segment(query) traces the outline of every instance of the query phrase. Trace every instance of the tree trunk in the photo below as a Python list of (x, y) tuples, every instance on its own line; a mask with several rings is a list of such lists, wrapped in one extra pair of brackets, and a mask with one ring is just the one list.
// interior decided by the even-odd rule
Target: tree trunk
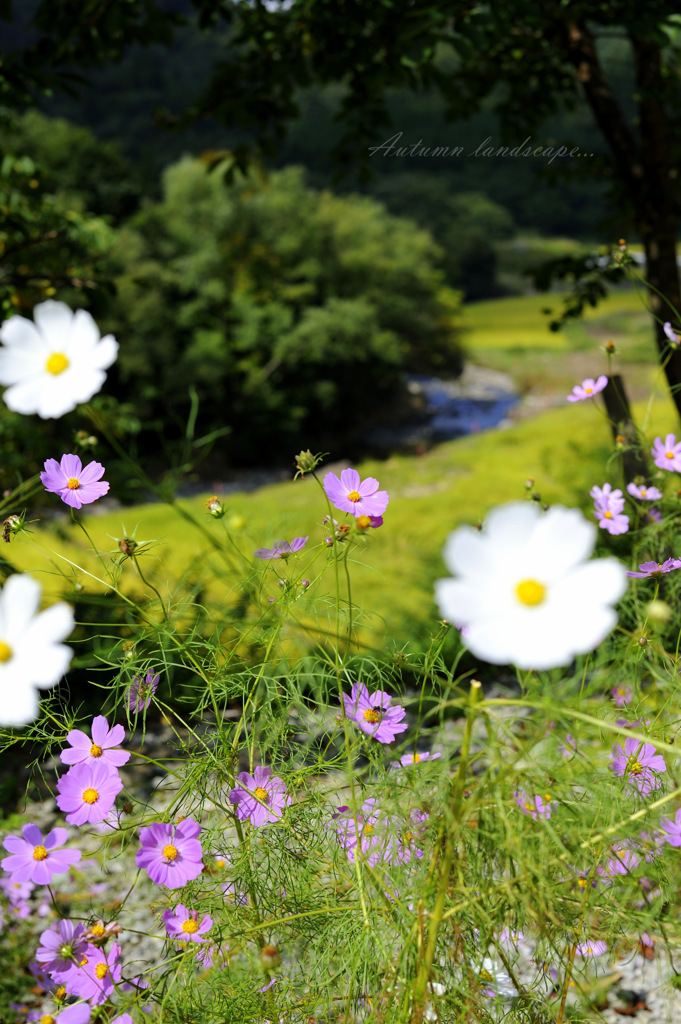
[(637, 477), (642, 477), (647, 484), (650, 478), (649, 464), (636, 427), (632, 419), (628, 400), (621, 376), (614, 374), (609, 377), (607, 385), (603, 392), (603, 396), (614, 439), (623, 438), (623, 447), (620, 452), (620, 459), (623, 471), (625, 485), (633, 481)]
[[(638, 224), (645, 250), (647, 266), (647, 281), (650, 287), (650, 301), (655, 320), (655, 337), (661, 361), (669, 355), (669, 342), (661, 325), (669, 320), (677, 333), (681, 327), (681, 299), (676, 250), (676, 217), (670, 212), (652, 222), (647, 217)], [(671, 354), (664, 368), (670, 392), (681, 420), (681, 348), (676, 348)]]

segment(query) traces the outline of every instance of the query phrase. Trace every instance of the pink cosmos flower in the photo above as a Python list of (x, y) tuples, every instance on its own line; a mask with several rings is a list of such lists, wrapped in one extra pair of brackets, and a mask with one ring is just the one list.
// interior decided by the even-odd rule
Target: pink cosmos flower
[(658, 525), (662, 523), (662, 516), (658, 509), (653, 507), (646, 511), (646, 522), (649, 524), (656, 524)]
[(590, 939), (578, 944), (576, 950), (576, 954), (582, 958), (592, 960), (603, 955), (607, 952), (607, 944), (602, 940), (596, 940)]
[(39, 945), (36, 952), (36, 960), (42, 965), (44, 970), (51, 975), (57, 984), (62, 984), (62, 977), (72, 970), (85, 951), (87, 943), (84, 939), (86, 929), (84, 924), (66, 919), (60, 919), (55, 926), (42, 932)]
[(106, 470), (100, 463), (93, 461), (83, 468), (79, 456), (64, 453), (59, 464), (55, 459), (49, 459), (44, 463), (45, 469), (39, 476), (47, 492), (57, 493), (66, 504), (76, 509), (80, 509), (82, 505), (94, 502), (109, 491), (110, 483), (100, 480)]
[(415, 859), (423, 859), (424, 851), (415, 842), (422, 841), (429, 815), (414, 808), (410, 813), (408, 822), (397, 829), (392, 849), (388, 858), (388, 862), (394, 864), (406, 864)]
[(530, 796), (524, 789), (513, 793), (516, 803), (523, 813), (529, 816), (535, 821), (540, 818), (549, 819), (552, 815), (553, 804), (549, 794)]
[(253, 552), (255, 556), (261, 559), (287, 559), (291, 553), (296, 553), (302, 549), (308, 541), (309, 537), (297, 537), (292, 540), (290, 544), (284, 540), (276, 541), (271, 549), (263, 548), (258, 548)]
[(398, 762), (390, 762), (395, 767), (403, 766), (404, 767), (430, 760), (434, 760), (441, 757), (441, 753), (421, 752), (414, 752), (403, 755)]
[(572, 734), (568, 733), (565, 738), (564, 744), (559, 747), (561, 753), (563, 757), (570, 757), (576, 752), (576, 741)]
[(354, 683), (350, 695), (342, 694), (340, 700), (348, 719), (354, 722), (361, 730), (380, 743), (391, 743), (397, 735), (408, 728), (408, 723), (403, 721), (406, 715), (406, 709), (398, 704), (391, 708), (392, 697), (386, 692), (379, 690), (370, 695), (366, 686), (362, 683)]
[(679, 335), (674, 332), (669, 321), (663, 324), (663, 329), (667, 338), (673, 346), (678, 346), (680, 341)]
[(623, 514), (624, 498), (620, 489), (613, 490), (610, 484), (606, 482), (602, 488), (595, 486), (591, 488), (590, 494), (595, 500), (594, 516), (599, 520), (599, 527), (605, 529), (612, 535), (627, 533), (629, 524), (629, 517)]
[(194, 910), (189, 911), (183, 904), (179, 904), (173, 909), (168, 909), (162, 913), (162, 918), (169, 936), (185, 942), (203, 943), (209, 941), (202, 936), (212, 927), (213, 921), (209, 915), (204, 915), (199, 924), (198, 917), (198, 912)]
[(653, 501), (661, 499), (663, 496), (661, 491), (657, 488), (653, 486), (647, 487), (642, 485), (638, 486), (632, 482), (627, 485), (626, 490), (631, 496), (644, 501)]
[(567, 400), (571, 402), (581, 401), (593, 397), (604, 389), (608, 382), (608, 378), (602, 374), (596, 381), (590, 378), (585, 379), (582, 384), (574, 387), (571, 395), (567, 396)]
[(645, 796), (660, 785), (659, 774), (666, 772), (666, 764), (662, 755), (657, 754), (656, 749), (653, 745), (640, 742), (632, 737), (628, 737), (625, 741), (624, 747), (613, 745), (613, 759), (609, 765), (616, 776), (623, 777), (628, 785), (636, 789), (641, 795)]
[(624, 506), (623, 492), (619, 489), (613, 489), (610, 483), (606, 482), (602, 487), (595, 485), (590, 489), (590, 496), (593, 498), (596, 505), (603, 508), (609, 508), (621, 511)]
[(389, 502), (389, 496), (387, 491), (378, 491), (379, 483), (374, 477), (369, 477), (362, 481), (359, 474), (355, 469), (347, 468), (341, 472), (340, 479), (333, 473), (328, 473), (324, 478), (323, 485), (326, 495), (334, 506), (342, 511), (348, 512), (355, 516), (381, 517), (385, 511)]
[(664, 444), (659, 436), (655, 439), (651, 451), (655, 465), (659, 468), (671, 471), (681, 472), (681, 442), (676, 443), (675, 435), (670, 433), (666, 435)]
[(64, 775), (59, 778), (57, 785), (58, 792), (57, 805), (61, 810), (66, 812), (66, 822), (77, 825), (94, 824), (103, 821), (114, 804), (117, 796), (123, 788), (123, 783), (117, 772), (107, 765), (96, 762), (92, 764), (83, 763), (75, 765)]
[(77, 965), (63, 982), (68, 993), (85, 999), (93, 1006), (102, 1004), (114, 993), (115, 987), (121, 979), (122, 966), (119, 962), (121, 947), (115, 942), (108, 951), (88, 943)]
[(136, 855), (136, 865), (146, 870), (154, 883), (173, 889), (181, 887), (201, 874), (203, 869), (201, 844), (197, 837), (202, 827), (191, 818), (185, 818), (176, 825), (159, 823), (140, 829), (141, 846)]
[(285, 784), (281, 778), (271, 776), (272, 768), (265, 766), (256, 766), (252, 776), (247, 771), (236, 775), (236, 781), (242, 784), (230, 790), (229, 799), (236, 808), (236, 815), (242, 821), (250, 820), (252, 826), (256, 827), (280, 820), (284, 807), (291, 805), (291, 798), (287, 793)]
[[(84, 1002), (66, 1006), (60, 1011), (55, 1010), (54, 1013), (44, 1014), (37, 1014), (34, 1019), (42, 1024), (45, 1021), (53, 1022), (53, 1024), (88, 1024), (91, 1018), (92, 1009), (89, 1003)], [(31, 1021), (30, 1015), (27, 1019)]]
[(670, 557), (663, 563), (659, 563), (654, 561), (650, 561), (640, 564), (639, 571), (626, 571), (627, 577), (646, 578), (658, 578), (662, 575), (677, 569), (681, 568), (681, 560)]
[(109, 728), (107, 719), (101, 715), (94, 718), (91, 726), (92, 738), (80, 730), (71, 730), (66, 738), (70, 746), (61, 751), (60, 758), (62, 762), (69, 765), (86, 764), (93, 766), (99, 764), (106, 766), (112, 772), (116, 772), (117, 768), (125, 764), (131, 756), (130, 752), (122, 750), (117, 746), (125, 739), (125, 731), (122, 725), (115, 725)]
[(662, 818), (660, 824), (663, 830), (663, 839), (670, 845), (674, 847), (681, 847), (681, 810), (677, 810), (674, 820), (667, 818)]
[(156, 691), (160, 677), (160, 675), (148, 672), (143, 683), (139, 677), (135, 676), (127, 692), (126, 699), (126, 703), (129, 710), (138, 713), (149, 708), (152, 697)]
[(611, 879), (620, 876), (631, 874), (638, 868), (640, 862), (640, 858), (638, 854), (624, 843), (620, 843), (613, 847), (613, 856), (609, 859), (605, 868), (597, 868), (597, 871), (602, 877)]
[(68, 831), (64, 828), (58, 827), (50, 831), (44, 839), (40, 830), (33, 824), (26, 824), (23, 828), (23, 838), (13, 835), (7, 836), (2, 844), (12, 855), (3, 859), (1, 865), (4, 870), (11, 872), (10, 883), (32, 882), (39, 885), (51, 884), (53, 875), (68, 871), (70, 867), (81, 859), (81, 850), (58, 850), (68, 839)]

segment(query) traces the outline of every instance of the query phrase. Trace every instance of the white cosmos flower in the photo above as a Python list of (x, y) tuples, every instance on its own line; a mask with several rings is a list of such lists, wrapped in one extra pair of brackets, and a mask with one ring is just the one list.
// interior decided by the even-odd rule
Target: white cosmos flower
[(547, 669), (568, 664), (575, 655), (593, 650), (615, 626), (617, 619), (613, 606), (627, 589), (624, 567), (614, 557), (585, 562), (593, 551), (597, 530), (578, 510), (555, 506), (543, 514), (534, 502), (518, 502), (494, 509), (486, 519), (482, 533), (464, 525), (449, 535), (443, 554), (446, 565), (457, 578), (436, 580), (435, 595), (442, 616), (462, 627), (466, 626), (465, 643), (475, 656), (495, 664), (514, 664), (522, 669)]
[(62, 643), (74, 629), (74, 615), (70, 606), (62, 601), (39, 614), (41, 591), (40, 584), (26, 574), (9, 576), (0, 596), (0, 726), (23, 726), (34, 720), (38, 713), (38, 688), (45, 689), (56, 684), (68, 668), (73, 651)]
[(0, 340), (5, 344), (0, 350), (0, 384), (9, 386), (3, 397), (7, 405), (12, 411), (24, 414), (37, 414), (44, 419), (60, 417), (91, 397), (100, 390), (106, 378), (105, 370), (116, 360), (118, 345), (111, 334), (102, 338), (90, 313), (81, 309), (74, 313), (65, 303), (49, 300), (34, 307), (34, 321), (15, 315), (0, 326)]

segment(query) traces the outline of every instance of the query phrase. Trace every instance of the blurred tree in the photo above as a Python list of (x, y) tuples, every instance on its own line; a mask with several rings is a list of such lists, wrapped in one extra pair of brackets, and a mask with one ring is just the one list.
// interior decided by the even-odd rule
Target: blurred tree
[(118, 367), (124, 395), (135, 405), (144, 425), (166, 424), (166, 438), (184, 431), (192, 386), (199, 398), (199, 433), (231, 429), (220, 449), (234, 461), (270, 460), (295, 445), (317, 444), (334, 450), (369, 427), (383, 405), (394, 397), (405, 369), (458, 373), (462, 367), (457, 331), (460, 296), (445, 287), (437, 263), (442, 254), (430, 236), (408, 221), (390, 217), (382, 206), (370, 198), (337, 196), (307, 188), (301, 168), (287, 168), (263, 180), (255, 170), (245, 179), (225, 187), (220, 163), (210, 175), (202, 162), (187, 158), (165, 172), (163, 202), (142, 210), (121, 234), (111, 259), (118, 292), (104, 325), (122, 341)]

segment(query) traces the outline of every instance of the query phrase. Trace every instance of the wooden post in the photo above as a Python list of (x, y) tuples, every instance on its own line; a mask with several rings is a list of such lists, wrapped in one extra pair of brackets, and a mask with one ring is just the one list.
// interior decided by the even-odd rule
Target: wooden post
[(615, 374), (609, 377), (607, 386), (602, 393), (614, 440), (620, 437), (624, 439), (620, 455), (625, 485), (638, 477), (642, 477), (646, 483), (650, 481), (650, 469), (645, 449), (631, 415), (630, 407), (621, 375)]

